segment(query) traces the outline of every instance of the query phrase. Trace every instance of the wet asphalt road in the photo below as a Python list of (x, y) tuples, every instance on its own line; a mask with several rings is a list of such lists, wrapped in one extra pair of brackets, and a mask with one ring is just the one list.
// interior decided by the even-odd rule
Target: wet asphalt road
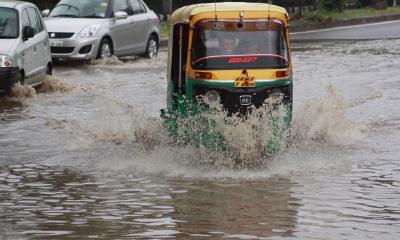
[[(399, 74), (400, 40), (380, 40), (376, 41), (325, 42), (293, 44), (294, 82), (294, 132), (304, 137), (292, 143), (289, 149), (265, 160), (265, 164), (255, 169), (238, 169), (220, 168), (207, 165), (211, 160), (225, 161), (224, 155), (216, 159), (212, 152), (184, 146), (180, 147), (163, 142), (161, 131), (152, 122), (160, 123), (158, 116), (159, 109), (165, 107), (166, 71), (167, 54), (163, 51), (156, 60), (135, 59), (124, 62), (91, 64), (66, 63), (55, 68), (55, 75), (74, 87), (73, 91), (44, 93), (25, 99), (8, 99), (0, 101), (0, 239), (47, 239), (51, 240), (78, 239), (187, 239), (346, 240), (398, 240), (400, 236), (400, 121)], [(245, 128), (235, 130), (245, 139), (253, 135)], [(148, 148), (151, 139), (157, 139), (161, 144)]]
[(339, 27), (335, 28), (310, 31), (296, 33), (292, 33), (291, 36), (292, 41), (306, 41), (329, 40), (366, 40), (389, 39), (396, 39), (400, 38), (400, 20), (398, 21), (382, 22), (378, 23), (358, 25), (354, 26)]

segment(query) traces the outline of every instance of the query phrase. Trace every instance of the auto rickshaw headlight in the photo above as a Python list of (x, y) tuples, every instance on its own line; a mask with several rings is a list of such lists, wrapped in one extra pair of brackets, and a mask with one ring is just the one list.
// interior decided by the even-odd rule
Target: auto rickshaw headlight
[(277, 99), (283, 99), (285, 95), (282, 91), (281, 89), (273, 89), (271, 93), (269, 95), (270, 98)]
[(211, 105), (212, 104), (219, 103), (220, 101), (220, 94), (215, 90), (209, 90), (211, 91), (207, 91), (207, 93), (205, 95), (205, 99), (203, 99), (207, 102), (206, 103)]

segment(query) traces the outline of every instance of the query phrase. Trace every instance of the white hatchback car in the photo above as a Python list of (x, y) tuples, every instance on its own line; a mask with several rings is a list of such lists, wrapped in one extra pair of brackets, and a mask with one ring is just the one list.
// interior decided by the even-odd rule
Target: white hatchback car
[(43, 21), (40, 13), (34, 4), (18, 1), (0, 1), (0, 94), (8, 93), (15, 83), (27, 84), (35, 87), (42, 84), (45, 78), (45, 74), (52, 74), (52, 67), (49, 38)]
[(112, 55), (118, 56), (123, 56), (140, 54), (145, 56), (151, 58), (157, 55), (159, 47), (159, 20), (156, 14), (141, 0), (60, 0), (56, 6), (51, 11), (47, 10), (43, 10), (43, 16), (49, 16), (45, 18), (45, 23), (49, 32), (52, 56), (54, 58), (91, 59), (109, 57)]

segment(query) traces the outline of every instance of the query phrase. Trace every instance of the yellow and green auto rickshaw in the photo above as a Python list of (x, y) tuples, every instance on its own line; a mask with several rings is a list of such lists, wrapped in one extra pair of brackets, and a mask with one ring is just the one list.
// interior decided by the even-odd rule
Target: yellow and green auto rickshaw
[[(246, 115), (251, 108), (259, 108), (270, 98), (280, 97), (282, 101), (288, 108), (289, 119), (291, 119), (292, 95), (292, 69), (288, 28), (289, 17), (285, 9), (274, 5), (261, 3), (248, 3), (226, 2), (222, 3), (199, 4), (182, 7), (174, 12), (170, 20), (170, 39), (169, 43), (167, 109), (161, 110), (161, 116), (169, 121), (174, 121), (177, 117), (187, 116), (189, 110), (198, 104), (199, 97), (204, 98), (211, 102), (219, 103), (229, 115)], [(174, 128), (180, 128), (175, 123)]]

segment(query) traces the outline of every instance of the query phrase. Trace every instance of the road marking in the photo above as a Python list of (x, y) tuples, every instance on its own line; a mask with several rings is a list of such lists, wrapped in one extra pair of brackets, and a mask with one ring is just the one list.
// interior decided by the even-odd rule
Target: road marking
[(323, 29), (315, 30), (308, 31), (298, 32), (291, 33), (291, 35), (305, 34), (312, 33), (324, 32), (331, 31), (339, 30), (348, 29), (359, 27), (365, 27), (381, 25), (395, 23), (400, 23), (400, 20), (395, 20), (393, 21), (388, 21), (375, 23), (363, 24), (353, 25), (349, 26), (337, 27)]

